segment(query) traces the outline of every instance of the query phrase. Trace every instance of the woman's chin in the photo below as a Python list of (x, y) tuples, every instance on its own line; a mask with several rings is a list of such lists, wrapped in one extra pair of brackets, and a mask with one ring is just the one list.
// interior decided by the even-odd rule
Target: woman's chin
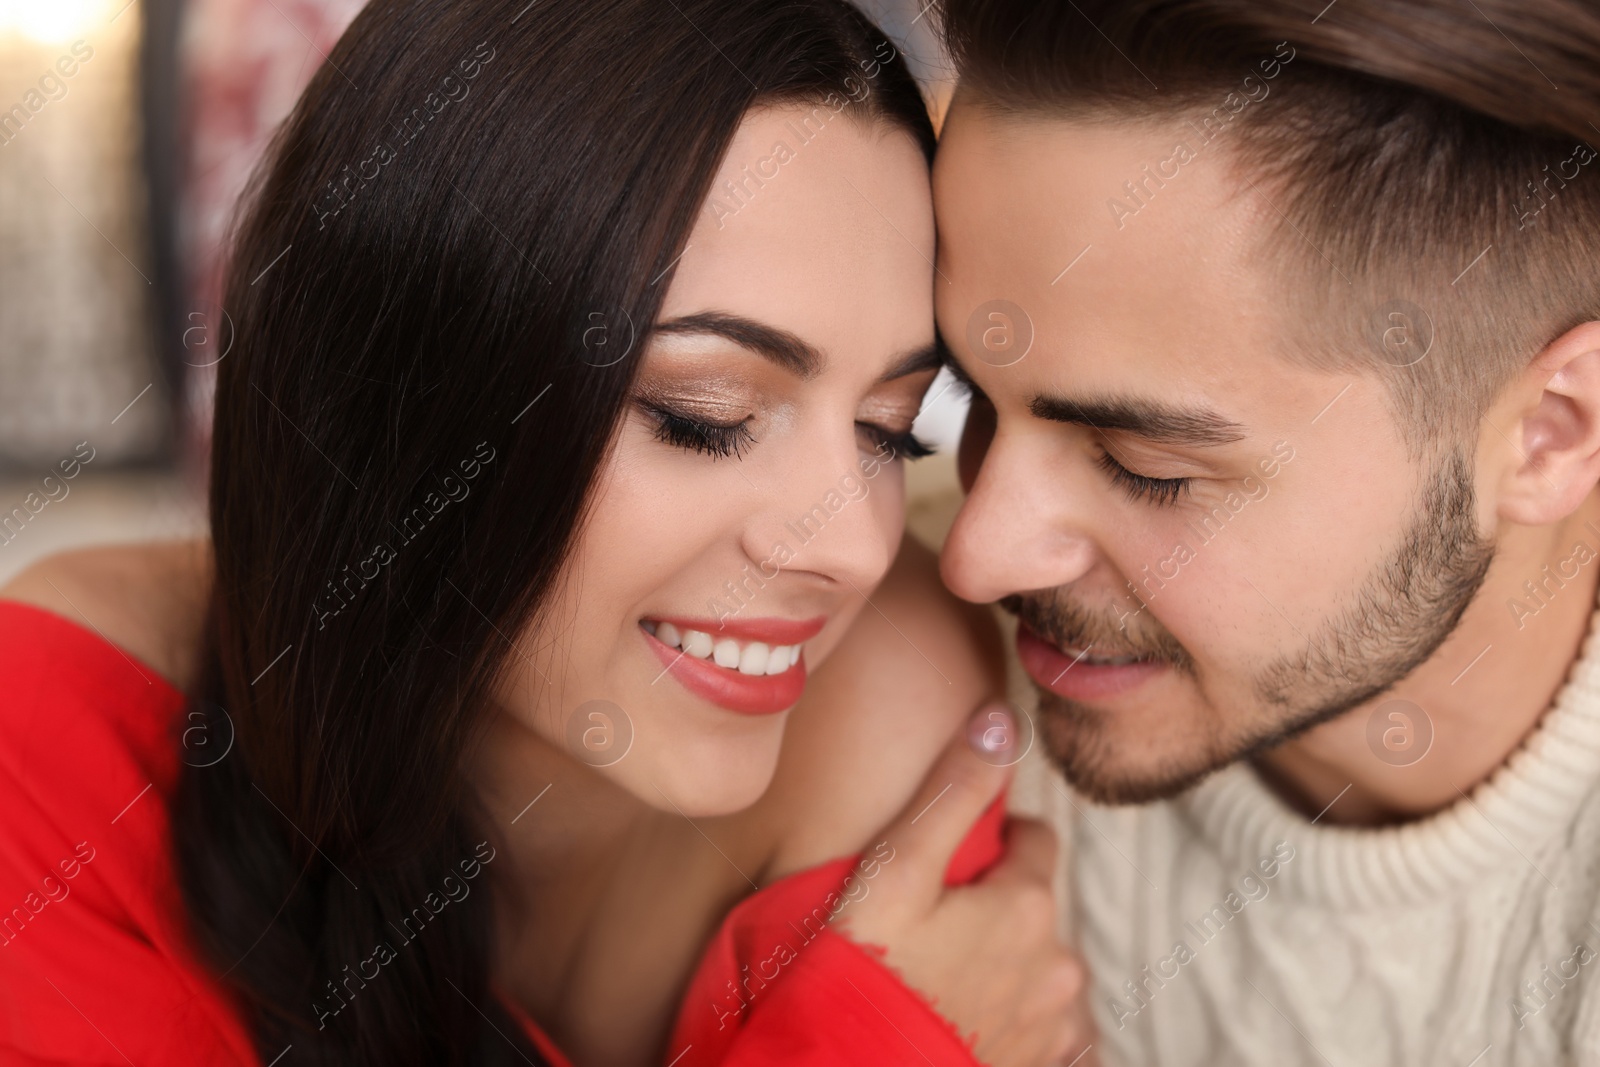
[(754, 805), (767, 790), (776, 772), (782, 731), (773, 729), (771, 743), (730, 745), (708, 742), (691, 753), (650, 760), (640, 759), (629, 768), (627, 759), (606, 770), (617, 783), (635, 795), (642, 803), (660, 810), (696, 819), (735, 814)]

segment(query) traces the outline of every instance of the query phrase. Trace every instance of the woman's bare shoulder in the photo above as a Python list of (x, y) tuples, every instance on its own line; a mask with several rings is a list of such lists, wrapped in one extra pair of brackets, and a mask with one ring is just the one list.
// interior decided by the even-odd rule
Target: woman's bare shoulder
[(106, 545), (65, 551), (33, 562), (0, 587), (0, 598), (26, 603), (88, 627), (155, 670), (183, 690), (192, 682), (198, 661), (198, 645), (212, 573), (209, 541), (193, 540)]
[(818, 672), (790, 720), (775, 782), (752, 813), (761, 832), (772, 835), (774, 847), (767, 874), (773, 878), (860, 849), (908, 800), (941, 750), (983, 700), (1004, 693), (1004, 662), (999, 630), (989, 607), (961, 602), (946, 590), (939, 579), (937, 555), (908, 535), (894, 564), (843, 642)]

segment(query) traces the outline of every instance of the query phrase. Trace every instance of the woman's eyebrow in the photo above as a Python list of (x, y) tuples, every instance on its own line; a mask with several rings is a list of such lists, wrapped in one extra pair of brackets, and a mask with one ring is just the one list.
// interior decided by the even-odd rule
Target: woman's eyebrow
[(880, 382), (886, 382), (912, 374), (928, 370), (935, 370), (945, 365), (945, 358), (942, 348), (938, 340), (906, 352), (898, 358), (894, 365), (879, 378)]
[(676, 318), (656, 325), (652, 332), (675, 334), (709, 334), (724, 338), (772, 360), (798, 376), (802, 381), (814, 378), (823, 368), (825, 360), (820, 351), (790, 331), (726, 312), (701, 312)]

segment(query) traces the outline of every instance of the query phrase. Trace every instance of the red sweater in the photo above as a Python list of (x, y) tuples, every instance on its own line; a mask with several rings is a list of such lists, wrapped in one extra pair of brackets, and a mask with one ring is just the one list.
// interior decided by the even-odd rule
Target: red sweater
[[(168, 808), (181, 768), (175, 740), (185, 698), (159, 675), (93, 633), (57, 615), (16, 602), (0, 601), (0, 904), (0, 1065), (98, 1064), (149, 1067), (260, 1063), (237, 1009), (187, 945), (172, 862)], [(859, 896), (875, 870), (869, 853), (850, 890), (844, 884), (856, 860), (853, 856), (792, 876), (753, 894), (734, 909), (711, 942), (685, 998), (667, 1057), (674, 1067), (870, 1064), (926, 1060), (937, 1067), (971, 1067), (977, 1062), (954, 1029), (869, 953), (836, 933), (823, 921), (841, 889)], [(979, 823), (951, 867), (947, 880), (966, 881), (999, 856), (1002, 812), (998, 804)], [(568, 1063), (529, 1018), (506, 1005), (557, 1067)]]

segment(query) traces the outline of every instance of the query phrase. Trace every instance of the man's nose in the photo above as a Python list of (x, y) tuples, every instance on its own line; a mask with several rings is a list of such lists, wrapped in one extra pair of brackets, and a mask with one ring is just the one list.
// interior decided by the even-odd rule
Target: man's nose
[(963, 599), (987, 604), (1009, 595), (1066, 585), (1083, 576), (1093, 565), (1096, 545), (1087, 532), (1080, 506), (1086, 488), (1075, 482), (1082, 472), (1060, 471), (1060, 460), (1037, 434), (1012, 434), (979, 426), (972, 440), (964, 440), (961, 462), (968, 495), (945, 542), (941, 558), (941, 573), (946, 586)]

